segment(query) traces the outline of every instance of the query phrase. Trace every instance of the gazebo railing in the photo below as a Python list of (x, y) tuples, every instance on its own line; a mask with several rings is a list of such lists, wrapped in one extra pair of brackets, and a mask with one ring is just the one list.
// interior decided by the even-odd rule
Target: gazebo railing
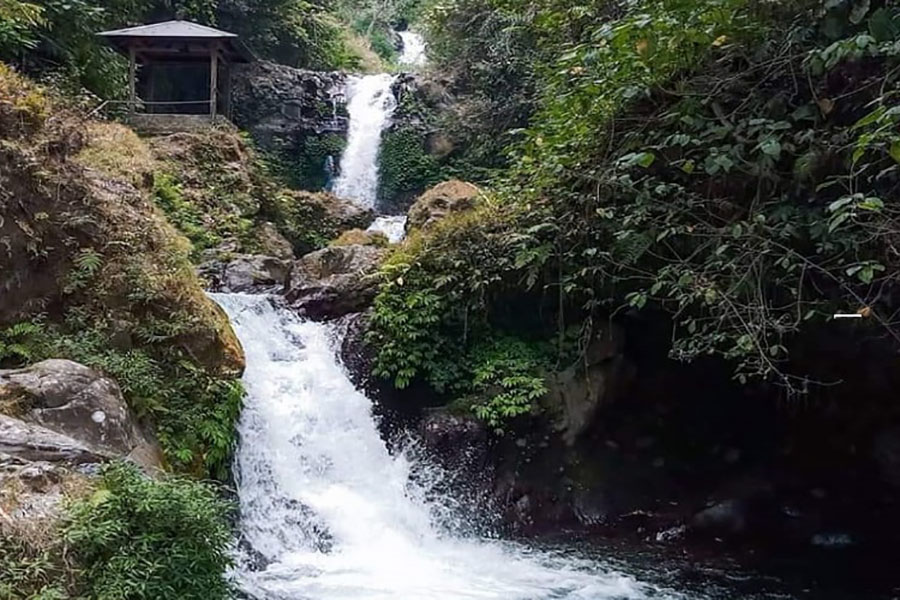
[[(192, 115), (207, 115), (211, 114), (210, 107), (211, 100), (181, 101), (146, 101), (139, 99), (134, 101), (128, 100), (108, 100), (104, 101), (89, 113), (88, 117), (94, 117), (105, 112), (112, 108), (119, 110), (112, 111), (118, 114), (138, 113), (141, 114), (166, 114), (177, 115), (181, 114)], [(148, 112), (145, 108), (154, 106), (169, 106), (173, 107), (186, 106), (206, 107), (207, 111), (192, 113), (179, 112)]]

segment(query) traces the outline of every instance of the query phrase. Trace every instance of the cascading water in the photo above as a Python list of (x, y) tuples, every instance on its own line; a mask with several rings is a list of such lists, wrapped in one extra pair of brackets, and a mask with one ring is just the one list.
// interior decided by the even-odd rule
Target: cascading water
[(367, 229), (368, 232), (374, 232), (383, 233), (388, 239), (389, 243), (398, 243), (404, 238), (407, 219), (406, 215), (394, 215), (390, 216), (378, 216)]
[(426, 62), (425, 45), (423, 37), (419, 34), (409, 31), (401, 31), (397, 34), (402, 38), (403, 46), (398, 61), (401, 65), (407, 65), (415, 67), (423, 66)]
[(382, 131), (387, 124), (396, 105), (396, 101), (391, 91), (393, 77), (390, 73), (364, 76), (352, 76), (348, 82), (347, 91), (349, 122), (347, 145), (340, 162), (340, 174), (335, 183), (334, 192), (337, 196), (351, 200), (366, 208), (373, 208), (375, 204), (378, 181), (377, 161)]
[(672, 598), (668, 594), (598, 564), (534, 551), (519, 545), (452, 534), (436, 524), (437, 500), (425, 500), (426, 491), (410, 478), (412, 463), (403, 455), (391, 456), (380, 438), (368, 399), (353, 387), (335, 353), (338, 331), (331, 326), (304, 321), (266, 296), (219, 294), (212, 296), (228, 312), (248, 359), (244, 379), (247, 397), (239, 426), (240, 442), (234, 465), (241, 511), (240, 532), (246, 552), (256, 557), (240, 561), (235, 576), (243, 591), (260, 600), (503, 600)]

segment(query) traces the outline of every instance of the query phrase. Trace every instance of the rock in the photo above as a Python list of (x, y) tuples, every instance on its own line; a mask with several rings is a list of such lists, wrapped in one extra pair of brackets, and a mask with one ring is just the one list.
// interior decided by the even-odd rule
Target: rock
[(560, 431), (567, 445), (571, 446), (592, 424), (599, 409), (613, 401), (632, 374), (631, 367), (621, 354), (624, 343), (624, 332), (617, 326), (611, 325), (599, 333), (589, 345), (584, 358), (562, 371), (548, 377), (546, 400), (550, 406), (559, 407), (561, 412), (555, 428)]
[(291, 244), (278, 230), (275, 225), (269, 222), (262, 222), (254, 230), (255, 236), (259, 243), (264, 254), (282, 260), (291, 261), (295, 259), (293, 248)]
[[(12, 370), (0, 370), (0, 395), (9, 405), (11, 398), (20, 422), (47, 429), (71, 440), (52, 439), (40, 431), (34, 430), (35, 439), (45, 440), (50, 452), (64, 455), (68, 453), (128, 456), (143, 466), (152, 468), (160, 465), (160, 453), (155, 443), (144, 435), (137, 425), (128, 408), (116, 383), (87, 367), (73, 361), (52, 359), (40, 362), (27, 368)], [(17, 423), (7, 422), (6, 439), (14, 446), (18, 435), (26, 433)]]
[(318, 222), (322, 231), (333, 231), (335, 236), (346, 230), (356, 228), (365, 229), (375, 220), (374, 210), (362, 208), (350, 201), (338, 197), (328, 192), (311, 192), (303, 190), (284, 191), (286, 201), (292, 211), (297, 213), (297, 217)]
[(881, 479), (890, 486), (900, 489), (900, 427), (892, 427), (881, 431), (875, 435), (872, 448), (872, 455), (879, 469)]
[(718, 536), (733, 536), (742, 534), (747, 531), (748, 519), (748, 507), (745, 501), (738, 499), (728, 499), (713, 505), (695, 514), (690, 523), (693, 530)]
[(0, 415), (0, 457), (13, 457), (25, 462), (38, 461), (71, 465), (101, 462), (113, 457), (80, 441), (38, 425), (4, 415)]
[(483, 422), (469, 416), (452, 414), (439, 410), (431, 412), (424, 417), (419, 428), (420, 434), (425, 446), (445, 467), (453, 470), (474, 473), (481, 471), (488, 465), (490, 442), (488, 432)]
[(428, 190), (419, 197), (409, 209), (406, 227), (407, 231), (414, 229), (426, 229), (445, 217), (449, 214), (469, 210), (476, 206), (481, 191), (473, 184), (457, 180), (451, 180), (439, 184)]
[(237, 293), (249, 292), (260, 293), (270, 293), (283, 290), (289, 286), (292, 266), (290, 262), (272, 256), (252, 255), (238, 255), (228, 262), (224, 264), (218, 261), (207, 262), (200, 266), (199, 273), (210, 281), (210, 287), (213, 291)]
[(366, 245), (346, 245), (326, 248), (306, 255), (294, 264), (294, 283), (287, 295), (287, 301), (302, 314), (314, 319), (329, 319), (364, 310), (376, 295), (377, 283), (373, 276), (384, 253), (382, 249)]
[(346, 132), (348, 124), (344, 94), (346, 74), (339, 72), (327, 72), (309, 71), (263, 61), (258, 61), (234, 70), (233, 89), (234, 122), (242, 129), (249, 131), (257, 142), (265, 148), (273, 150), (299, 146), (304, 138), (330, 132)]

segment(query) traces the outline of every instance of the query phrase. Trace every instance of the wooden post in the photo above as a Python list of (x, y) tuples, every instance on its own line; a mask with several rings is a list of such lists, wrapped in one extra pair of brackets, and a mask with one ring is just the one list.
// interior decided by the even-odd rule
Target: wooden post
[(131, 113), (135, 113), (136, 103), (136, 51), (133, 46), (129, 46), (129, 109)]
[(216, 116), (217, 102), (218, 68), (218, 49), (216, 44), (211, 45), (210, 60), (210, 112), (211, 120), (214, 121)]

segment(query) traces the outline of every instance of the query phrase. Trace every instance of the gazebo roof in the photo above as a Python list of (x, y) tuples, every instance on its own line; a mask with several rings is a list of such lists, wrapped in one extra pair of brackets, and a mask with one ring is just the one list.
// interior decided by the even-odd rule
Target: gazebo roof
[(239, 41), (236, 34), (183, 20), (170, 21), (121, 29), (102, 32), (97, 35), (107, 38), (111, 44), (121, 51), (127, 52), (130, 47), (141, 46), (143, 51), (153, 53), (157, 51), (187, 53), (192, 53), (193, 44), (199, 44), (207, 47), (210, 42), (220, 41), (224, 52), (233, 60), (247, 62), (253, 59), (252, 53)]

